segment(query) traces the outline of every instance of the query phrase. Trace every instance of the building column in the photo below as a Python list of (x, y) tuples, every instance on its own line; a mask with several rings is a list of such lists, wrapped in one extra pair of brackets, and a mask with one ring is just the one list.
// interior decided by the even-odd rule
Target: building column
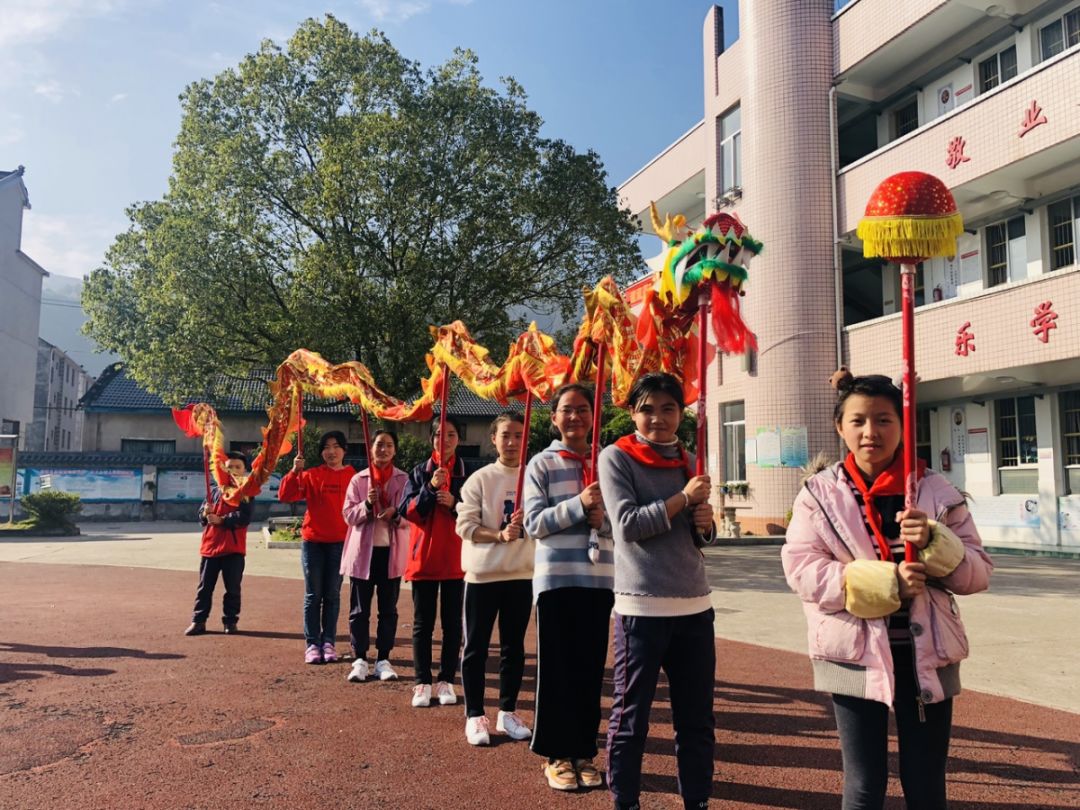
[[(742, 127), (744, 195), (737, 210), (754, 236), (765, 244), (764, 252), (752, 262), (745, 306), (747, 322), (757, 335), (756, 378), (746, 387), (746, 436), (751, 439), (759, 428), (806, 428), (810, 458), (822, 449), (835, 457), (839, 443), (831, 422), (835, 397), (827, 381), (837, 365), (837, 333), (833, 255), (833, 188), (830, 93), (833, 73), (832, 0), (744, 0), (740, 7), (740, 26), (745, 65), (745, 84), (742, 99)], [(767, 522), (782, 523), (797, 493), (803, 471), (795, 468), (764, 468), (750, 464), (748, 474), (755, 505), (752, 519), (744, 521), (752, 532), (762, 532)], [(855, 369), (862, 373), (889, 372), (885, 369)]]

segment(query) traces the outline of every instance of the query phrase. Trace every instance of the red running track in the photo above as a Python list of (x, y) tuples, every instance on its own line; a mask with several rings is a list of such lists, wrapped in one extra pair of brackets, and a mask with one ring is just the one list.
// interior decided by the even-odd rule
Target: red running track
[[(557, 794), (542, 781), (540, 760), (523, 744), (495, 735), (491, 748), (473, 749), (464, 740), (463, 706), (411, 709), (410, 594), (403, 591), (398, 641), (392, 660), (403, 680), (387, 683), (347, 684), (348, 663), (315, 667), (302, 665), (301, 581), (245, 577), (241, 636), (184, 637), (196, 583), (194, 560), (192, 573), (143, 569), (0, 563), (3, 627), (0, 631), (0, 807), (7, 808), (386, 808), (608, 808), (611, 800), (605, 791)], [(718, 744), (713, 806), (727, 808), (839, 808), (840, 758), (828, 702), (811, 690), (810, 666), (802, 656), (718, 639), (717, 719)], [(949, 778), (952, 810), (1021, 810), (1080, 807), (1080, 716), (968, 691), (957, 700)], [(644, 808), (677, 808), (669, 705), (661, 684), (644, 766)], [(530, 652), (520, 712), (530, 722), (535, 658)], [(495, 707), (497, 659), (489, 659), (489, 705)], [(902, 808), (894, 778), (888, 808)], [(217, 604), (209, 626), (218, 627)]]

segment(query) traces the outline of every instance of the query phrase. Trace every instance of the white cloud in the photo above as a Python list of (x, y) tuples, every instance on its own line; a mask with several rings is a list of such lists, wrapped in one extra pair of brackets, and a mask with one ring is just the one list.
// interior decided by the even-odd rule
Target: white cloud
[(82, 277), (103, 263), (106, 250), (112, 243), (116, 236), (126, 228), (126, 220), (112, 220), (93, 214), (65, 216), (47, 215), (30, 209), (25, 215), (21, 249), (50, 273), (74, 277)]
[(430, 3), (423, 0), (360, 0), (360, 5), (378, 22), (403, 22), (416, 15), (425, 12), (430, 7)]
[(72, 22), (79, 19), (107, 15), (123, 7), (125, 0), (0, 0), (0, 17), (4, 22), (0, 27), (0, 48), (40, 42), (53, 38)]
[(128, 98), (128, 93), (123, 92), (113, 94), (109, 101), (109, 105), (116, 104), (122, 102)]
[(43, 97), (55, 104), (60, 102), (67, 96), (76, 96), (80, 94), (76, 88), (64, 85), (55, 79), (45, 79), (34, 84), (33, 89), (34, 93)]

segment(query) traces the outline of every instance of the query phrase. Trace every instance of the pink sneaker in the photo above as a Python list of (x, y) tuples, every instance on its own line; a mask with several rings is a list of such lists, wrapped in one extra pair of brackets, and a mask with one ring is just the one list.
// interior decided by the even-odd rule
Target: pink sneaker
[(339, 661), (335, 646), (332, 642), (325, 642), (322, 647), (322, 658), (325, 663), (333, 663)]
[(312, 644), (307, 646), (304, 659), (306, 664), (323, 664), (323, 655), (318, 645)]

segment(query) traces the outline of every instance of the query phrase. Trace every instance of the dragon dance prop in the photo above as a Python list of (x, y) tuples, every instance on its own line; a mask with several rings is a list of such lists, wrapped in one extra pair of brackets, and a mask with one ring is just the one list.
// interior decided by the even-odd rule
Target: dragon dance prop
[[(335, 365), (313, 352), (298, 348), (280, 365), (269, 385), (271, 401), (261, 449), (246, 480), (234, 482), (225, 469), (224, 441), (220, 422), (213, 408), (203, 402), (174, 412), (178, 425), (188, 436), (202, 436), (208, 492), (211, 473), (228, 503), (258, 494), (282, 455), (292, 450), (290, 439), (296, 433), (297, 451), (302, 452), (303, 396), (350, 401), (360, 409), (368, 459), (371, 455), (368, 415), (388, 421), (430, 421), (437, 396), (440, 400), (440, 434), (447, 411), (450, 372), (479, 397), (506, 405), (512, 400), (524, 401), (527, 415), (522, 447), (528, 447), (529, 418), (535, 397), (546, 402), (558, 386), (570, 382), (593, 382), (596, 386), (596, 418), (599, 414), (608, 379), (613, 403), (624, 408), (632, 385), (639, 376), (650, 371), (667, 371), (684, 380), (684, 390), (699, 396), (699, 414), (703, 414), (704, 371), (709, 358), (704, 321), (699, 317), (697, 354), (693, 350), (694, 307), (687, 305), (693, 291), (711, 290), (714, 332), (725, 339), (719, 348), (730, 352), (732, 345), (752, 345), (754, 339), (737, 313), (747, 258), (761, 250), (736, 218), (714, 216), (680, 246), (674, 236), (686, 220), (669, 221), (664, 236), (672, 247), (664, 270), (649, 296), (641, 319), (636, 319), (611, 276), (584, 292), (585, 311), (570, 358), (559, 354), (552, 339), (531, 325), (510, 347), (506, 361), (500, 366), (490, 360), (488, 350), (477, 343), (460, 321), (431, 329), (433, 345), (425, 360), (430, 374), (420, 381), (422, 394), (410, 402), (392, 397), (377, 386), (369, 370), (357, 360)], [(599, 421), (597, 417), (591, 455), (594, 468), (599, 445)], [(523, 455), (517, 491), (519, 508), (525, 459)], [(720, 237), (712, 231), (721, 225)]]
[[(722, 213), (712, 214), (695, 233), (688, 229), (685, 217), (666, 215), (662, 223), (655, 205), (650, 204), (650, 215), (655, 232), (668, 245), (663, 264), (646, 296), (641, 317), (638, 321), (637, 337), (647, 353), (655, 353), (672, 366), (677, 356), (683, 359), (682, 375), (673, 368), (667, 369), (683, 379), (685, 405), (697, 398), (697, 435), (696, 474), (704, 475), (707, 441), (707, 366), (716, 349), (727, 354), (742, 354), (757, 347), (755, 337), (742, 318), (739, 305), (750, 259), (761, 252), (762, 244), (754, 240), (738, 216)], [(696, 314), (696, 353), (692, 349), (691, 325)], [(708, 328), (711, 323), (715, 348), (708, 343)], [(686, 382), (696, 376), (697, 384), (692, 388)]]
[[(857, 234), (863, 241), (864, 257), (880, 257), (900, 265), (901, 275), (903, 370), (903, 442), (906, 508), (915, 508), (918, 471), (916, 457), (916, 425), (914, 323), (914, 296), (916, 265), (932, 257), (956, 255), (956, 239), (963, 231), (963, 224), (952, 194), (939, 178), (921, 172), (903, 172), (887, 177), (873, 192), (857, 229)], [(905, 557), (910, 563), (916, 559), (916, 551), (910, 543), (905, 546)]]

